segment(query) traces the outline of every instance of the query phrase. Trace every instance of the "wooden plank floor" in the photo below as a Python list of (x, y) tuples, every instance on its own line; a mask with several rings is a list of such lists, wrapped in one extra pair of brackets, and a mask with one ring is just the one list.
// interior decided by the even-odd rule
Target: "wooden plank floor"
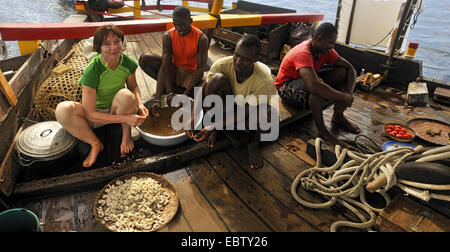
[[(246, 147), (230, 149), (193, 161), (187, 167), (163, 175), (177, 188), (180, 195), (180, 207), (173, 221), (161, 231), (314, 231), (328, 231), (332, 223), (338, 220), (353, 219), (337, 206), (327, 210), (309, 209), (298, 204), (290, 194), (291, 184), (298, 173), (314, 165), (314, 161), (305, 154), (306, 146), (305, 141), (314, 136), (316, 131), (310, 116), (282, 129), (278, 140), (272, 143), (264, 143), (262, 149), (265, 165), (262, 169), (249, 169)], [(19, 203), (19, 205), (33, 210), (41, 219), (44, 231), (104, 231), (94, 219), (92, 212), (93, 202), (99, 189), (90, 191), (70, 194)], [(449, 121), (450, 115), (447, 110), (437, 111), (431, 107), (425, 108), (416, 108), (411, 113), (403, 114), (397, 111), (405, 109), (393, 102), (385, 101), (381, 102), (375, 97), (384, 97), (390, 90), (376, 91), (373, 97), (368, 100), (365, 93), (358, 93), (354, 105), (346, 114), (361, 126), (363, 134), (369, 135), (379, 144), (389, 139), (381, 135), (381, 124), (395, 120), (400, 122), (425, 114)], [(307, 200), (320, 202), (320, 198), (315, 194), (303, 191), (299, 194)], [(352, 139), (355, 135), (337, 131), (339, 137)], [(325, 110), (327, 124), (329, 126), (331, 107)], [(370, 108), (380, 106), (377, 112)], [(445, 109), (443, 105), (432, 105)]]
[[(180, 207), (174, 219), (160, 231), (206, 232), (211, 231), (310, 231), (314, 232), (329, 231), (331, 224), (339, 220), (350, 220), (355, 218), (337, 206), (324, 210), (309, 209), (298, 204), (291, 195), (291, 185), (296, 176), (303, 170), (314, 166), (315, 161), (306, 154), (306, 140), (317, 137), (317, 131), (310, 115), (281, 128), (279, 140), (261, 145), (265, 166), (260, 169), (250, 169), (246, 147), (232, 148), (192, 161), (184, 168), (163, 174), (176, 188), (179, 193)], [(379, 145), (388, 140), (381, 133), (382, 123), (393, 122), (405, 123), (412, 118), (423, 117), (442, 120), (450, 124), (450, 112), (446, 106), (431, 102), (431, 106), (420, 108), (404, 106), (405, 93), (388, 87), (380, 87), (371, 94), (357, 92), (353, 106), (346, 111), (346, 115), (360, 126), (363, 134), (369, 136)], [(14, 206), (28, 208), (37, 214), (43, 224), (43, 231), (105, 231), (94, 219), (92, 209), (96, 195), (101, 188), (91, 190), (16, 202)], [(161, 34), (144, 34), (140, 35), (127, 36), (127, 53), (137, 59), (142, 52), (160, 52)], [(155, 82), (138, 70), (138, 80), (144, 99), (149, 97), (154, 91)], [(307, 200), (317, 202), (324, 201), (318, 195), (301, 190), (300, 195)], [(332, 106), (323, 111), (326, 124), (329, 128), (331, 124)], [(355, 135), (338, 130), (334, 132), (338, 137), (353, 140)], [(220, 49), (213, 47), (209, 51), (216, 51), (209, 58), (220, 57)], [(413, 144), (421, 143), (415, 140)]]

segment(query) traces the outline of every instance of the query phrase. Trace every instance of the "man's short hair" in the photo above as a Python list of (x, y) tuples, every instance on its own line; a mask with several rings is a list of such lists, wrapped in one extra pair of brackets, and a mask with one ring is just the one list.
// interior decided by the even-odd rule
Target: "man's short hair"
[(318, 38), (330, 39), (333, 35), (337, 35), (338, 32), (337, 31), (336, 27), (332, 24), (328, 22), (326, 22), (319, 25), (319, 27), (314, 31), (313, 38), (314, 39), (320, 39)]
[(189, 9), (187, 7), (183, 6), (179, 6), (175, 8), (173, 12), (173, 17), (188, 18), (192, 17), (191, 16), (191, 13)]
[(254, 47), (255, 49), (255, 55), (256, 57), (260, 54), (261, 50), (261, 44), (260, 39), (256, 36), (251, 34), (247, 34), (242, 37), (241, 38), (238, 42), (240, 42), (242, 46), (247, 47)]

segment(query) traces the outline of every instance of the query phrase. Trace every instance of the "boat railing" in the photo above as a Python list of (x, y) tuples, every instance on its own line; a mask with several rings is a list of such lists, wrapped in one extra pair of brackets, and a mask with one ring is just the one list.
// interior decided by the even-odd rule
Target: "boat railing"
[[(140, 0), (124, 0), (125, 4), (124, 7), (116, 9), (110, 8), (106, 12), (110, 14), (126, 13), (133, 12), (133, 17), (138, 18), (142, 17), (142, 12), (157, 10), (173, 10), (179, 5), (167, 5), (163, 4), (158, 6), (159, 5), (143, 5)], [(213, 4), (214, 0), (182, 0), (181, 3), (182, 5), (187, 7), (193, 12), (205, 13), (209, 13), (210, 9)], [(75, 7), (78, 12), (87, 12), (83, 1), (75, 1)], [(204, 8), (196, 6), (190, 6), (190, 2), (206, 3), (210, 6), (208, 8)], [(125, 2), (133, 2), (133, 5), (128, 4)]]

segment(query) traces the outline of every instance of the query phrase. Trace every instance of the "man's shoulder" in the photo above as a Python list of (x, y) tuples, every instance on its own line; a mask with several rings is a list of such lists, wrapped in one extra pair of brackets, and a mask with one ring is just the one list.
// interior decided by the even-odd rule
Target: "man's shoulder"
[(267, 80), (272, 80), (272, 75), (270, 67), (263, 63), (258, 61), (258, 62), (255, 63), (255, 71), (258, 75), (260, 78), (269, 79)]
[(287, 57), (288, 55), (290, 56), (302, 54), (307, 55), (311, 55), (310, 46), (310, 40), (307, 40), (295, 46), (289, 51)]
[(233, 61), (233, 56), (227, 56), (222, 58), (221, 58), (215, 61), (212, 66), (211, 69), (214, 66), (222, 66), (230, 64), (234, 64)]

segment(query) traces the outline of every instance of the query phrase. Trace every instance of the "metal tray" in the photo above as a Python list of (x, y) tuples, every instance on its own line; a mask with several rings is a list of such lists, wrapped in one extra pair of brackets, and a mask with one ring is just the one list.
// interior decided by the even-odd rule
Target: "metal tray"
[[(439, 145), (450, 145), (450, 126), (448, 123), (437, 120), (425, 118), (416, 118), (408, 121), (407, 126), (415, 131), (417, 137), (428, 143)], [(431, 130), (435, 133), (440, 131), (440, 134), (434, 135), (430, 134), (429, 130)]]

